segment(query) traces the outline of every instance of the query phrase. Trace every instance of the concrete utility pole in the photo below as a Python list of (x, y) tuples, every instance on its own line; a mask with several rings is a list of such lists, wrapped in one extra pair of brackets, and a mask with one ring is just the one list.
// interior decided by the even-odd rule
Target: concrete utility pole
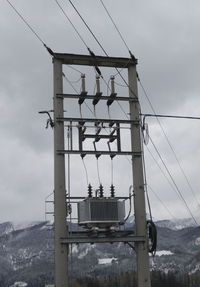
[[(55, 53), (53, 58), (54, 68), (54, 189), (55, 243), (55, 287), (68, 287), (68, 245), (72, 243), (92, 243), (97, 242), (101, 243), (110, 242), (135, 242), (137, 258), (138, 287), (151, 287), (149, 266), (148, 239), (146, 219), (143, 172), (142, 151), (140, 120), (140, 113), (138, 97), (136, 68), (137, 60), (125, 58), (107, 57), (97, 56), (93, 57), (86, 55), (63, 54)], [(135, 220), (135, 234), (129, 235), (126, 234), (121, 237), (110, 237), (106, 235), (103, 237), (84, 237), (78, 233), (75, 237), (70, 237), (66, 223), (67, 208), (66, 199), (65, 176), (65, 154), (79, 154), (83, 153), (96, 155), (99, 151), (103, 155), (128, 155), (132, 156), (132, 163), (134, 194)], [(62, 71), (62, 65), (77, 65), (101, 67), (128, 68), (129, 97), (122, 97), (118, 96), (113, 92), (110, 97), (99, 94), (94, 95), (80, 94), (76, 95), (72, 94), (63, 94)], [(113, 120), (118, 124), (129, 124), (131, 127), (131, 151), (122, 151), (120, 143), (117, 151), (110, 151), (82, 150), (82, 148), (77, 150), (69, 149), (71, 150), (65, 150), (64, 131), (64, 121), (75, 122), (105, 122), (113, 124)], [(109, 104), (116, 100), (126, 101), (130, 103), (130, 120), (105, 119), (77, 118), (68, 118), (64, 117), (63, 106), (63, 99), (75, 98), (82, 101), (86, 99), (94, 101), (104, 100)], [(109, 135), (98, 135), (107, 139)], [(115, 137), (120, 141), (120, 134)], [(84, 135), (88, 137), (92, 135)]]
[(68, 245), (61, 244), (61, 238), (67, 238), (66, 213), (66, 198), (65, 175), (65, 158), (64, 154), (58, 154), (57, 151), (60, 150), (64, 150), (64, 122), (55, 121), (57, 117), (63, 117), (63, 99), (55, 96), (63, 92), (62, 69), (62, 62), (54, 58), (53, 62), (54, 68), (54, 124), (55, 122), (54, 129), (54, 212), (55, 242), (55, 287), (68, 287)]
[[(144, 236), (147, 240), (144, 242), (135, 242), (136, 251), (137, 257), (137, 269), (138, 283), (138, 287), (151, 287), (149, 262), (148, 243), (146, 216), (144, 186), (143, 170), (142, 153), (141, 128), (139, 124), (131, 123), (131, 140), (132, 152), (136, 153), (140, 153), (140, 156), (132, 156), (132, 169), (133, 175), (134, 197), (135, 223), (135, 230), (136, 236)], [(129, 97), (138, 97), (136, 64), (128, 67)], [(140, 121), (140, 112), (139, 101), (137, 102), (130, 102), (130, 119), (134, 121)]]

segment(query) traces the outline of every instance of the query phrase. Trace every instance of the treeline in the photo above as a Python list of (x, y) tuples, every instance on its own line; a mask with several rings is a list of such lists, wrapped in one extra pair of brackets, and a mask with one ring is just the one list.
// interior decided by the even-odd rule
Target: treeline
[[(88, 277), (70, 281), (70, 287), (137, 287), (136, 272), (131, 273), (127, 272), (122, 274), (119, 276), (98, 276), (94, 278)], [(200, 287), (200, 274), (198, 273), (193, 274), (189, 275), (185, 273), (181, 274), (178, 274), (174, 272), (170, 272), (166, 273), (159, 271), (153, 271), (151, 274), (152, 287)]]

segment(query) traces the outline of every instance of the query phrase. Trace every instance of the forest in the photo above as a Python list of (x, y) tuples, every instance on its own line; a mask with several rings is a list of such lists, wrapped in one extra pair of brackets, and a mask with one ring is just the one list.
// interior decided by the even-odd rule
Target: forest
[[(127, 272), (122, 274), (119, 276), (98, 276), (94, 278), (90, 278), (88, 277), (70, 281), (70, 287), (126, 287), (132, 287), (137, 286), (136, 274), (135, 272), (129, 273), (131, 272)], [(152, 287), (200, 287), (200, 273), (198, 272), (190, 275), (185, 273), (180, 273), (170, 272), (166, 273), (159, 271), (151, 271), (151, 277)]]

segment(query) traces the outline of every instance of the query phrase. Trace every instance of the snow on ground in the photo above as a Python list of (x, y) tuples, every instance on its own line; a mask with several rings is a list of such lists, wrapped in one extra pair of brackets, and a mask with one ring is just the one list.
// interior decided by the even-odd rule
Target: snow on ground
[(23, 221), (25, 222), (17, 223), (13, 223), (13, 227), (16, 232), (16, 230), (20, 230), (24, 229), (29, 228), (36, 225), (41, 223), (43, 221), (31, 221), (33, 222), (27, 221)]
[(28, 284), (24, 282), (16, 282), (11, 286), (9, 287), (24, 287), (28, 286)]
[(113, 260), (117, 261), (117, 258), (111, 257), (113, 258), (104, 258), (98, 259), (98, 264), (111, 264), (112, 263), (112, 259)]
[(168, 250), (162, 250), (160, 251), (156, 251), (156, 256), (160, 256), (158, 257), (165, 255), (171, 255), (175, 254)]
[(86, 256), (89, 251), (95, 247), (95, 245), (88, 244), (88, 246), (83, 252), (79, 253), (78, 258), (81, 259)]

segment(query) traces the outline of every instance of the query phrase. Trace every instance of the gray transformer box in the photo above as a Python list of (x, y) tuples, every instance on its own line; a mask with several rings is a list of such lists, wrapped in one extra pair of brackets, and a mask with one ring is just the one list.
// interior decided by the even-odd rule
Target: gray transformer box
[(125, 221), (125, 201), (120, 201), (116, 198), (111, 198), (101, 197), (103, 198), (97, 197), (93, 197), (95, 198), (87, 198), (84, 200), (78, 203), (78, 224), (86, 227), (87, 228), (97, 227), (100, 228), (108, 228), (114, 226), (123, 225)]

